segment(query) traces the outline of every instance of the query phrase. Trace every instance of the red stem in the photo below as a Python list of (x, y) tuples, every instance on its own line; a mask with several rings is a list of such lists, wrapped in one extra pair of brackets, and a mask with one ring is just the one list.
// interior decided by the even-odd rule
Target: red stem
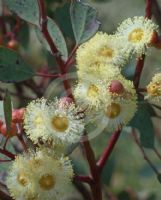
[(99, 169), (100, 173), (101, 173), (106, 163), (114, 148), (118, 140), (121, 133), (121, 129), (119, 129), (115, 131), (112, 135), (109, 141), (109, 143), (107, 147), (104, 151), (102, 155), (97, 163), (97, 165)]
[(132, 131), (132, 132), (134, 139), (136, 143), (140, 149), (142, 153), (144, 158), (155, 173), (157, 176), (160, 176), (160, 174), (156, 167), (155, 167), (151, 161), (146, 154), (146, 153), (143, 147), (140, 142), (135, 130), (134, 128)]
[(101, 185), (100, 176), (96, 163), (96, 161), (94, 153), (89, 142), (87, 134), (85, 132), (84, 141), (81, 143), (83, 143), (86, 156), (87, 160), (89, 164), (91, 175), (93, 179), (93, 184), (89, 185), (91, 186), (92, 196), (93, 194), (93, 200), (102, 200), (102, 196)]
[(15, 155), (8, 151), (3, 149), (0, 149), (0, 153), (8, 157), (12, 160), (16, 159), (15, 158)]
[(4, 192), (2, 191), (0, 191), (0, 196), (2, 199), (3, 200), (13, 200), (11, 197)]
[(13, 160), (4, 160), (0, 159), (0, 163), (11, 162)]
[(90, 184), (94, 181), (93, 180), (90, 176), (86, 176), (76, 175), (74, 176), (74, 180), (81, 182), (87, 183)]
[(3, 148), (5, 151), (9, 138), (9, 136), (8, 136), (5, 141)]
[(139, 58), (137, 62), (136, 67), (134, 78), (134, 83), (136, 90), (139, 86), (139, 84), (142, 71), (144, 66), (145, 56), (146, 55), (142, 55), (142, 58)]
[[(61, 55), (56, 46), (53, 39), (51, 37), (47, 27), (47, 23), (48, 19), (47, 20), (47, 15), (45, 7), (45, 3), (44, 0), (37, 0), (39, 5), (40, 15), (40, 23), (41, 31), (43, 34), (45, 38), (49, 45), (53, 55), (54, 55), (58, 64), (62, 75), (66, 76), (67, 72), (65, 68), (65, 64), (61, 57)], [(68, 96), (74, 100), (74, 96), (73, 98), (71, 87), (67, 79), (64, 78), (63, 83), (65, 90), (66, 91)]]
[(54, 74), (40, 73), (36, 73), (36, 76), (39, 76), (49, 78), (56, 78), (61, 77), (61, 74)]
[(154, 0), (146, 0), (146, 4), (145, 15), (146, 18), (151, 19), (152, 13), (152, 1)]
[[(142, 58), (139, 58), (137, 62), (136, 69), (134, 77), (134, 84), (136, 89), (138, 88), (139, 84), (142, 71), (144, 66), (145, 56), (146, 55), (142, 55)], [(145, 14), (145, 18), (151, 19), (152, 13), (152, 4), (153, 0), (146, 0), (146, 5)]]

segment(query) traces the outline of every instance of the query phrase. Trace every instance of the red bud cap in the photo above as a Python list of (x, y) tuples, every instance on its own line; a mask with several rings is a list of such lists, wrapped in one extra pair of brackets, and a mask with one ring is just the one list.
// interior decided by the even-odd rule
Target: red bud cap
[(7, 43), (7, 48), (13, 49), (13, 50), (17, 51), (19, 48), (19, 44), (17, 40), (13, 39), (11, 40)]
[[(9, 133), (10, 138), (11, 137), (16, 135), (17, 131), (17, 127), (15, 123), (11, 123), (11, 129)], [(0, 133), (4, 136), (6, 137), (7, 135), (7, 128), (5, 123), (1, 126), (0, 131)]]
[(63, 108), (71, 104), (72, 102), (73, 104), (73, 100), (69, 97), (62, 97), (59, 101), (59, 107), (62, 108)]
[(23, 118), (25, 110), (25, 108), (20, 108), (22, 109), (15, 109), (12, 113), (12, 122), (17, 123), (22, 123), (23, 122)]
[(124, 87), (121, 82), (117, 80), (113, 80), (112, 82), (111, 80), (111, 83), (109, 87), (109, 91), (112, 93), (121, 94), (124, 92)]

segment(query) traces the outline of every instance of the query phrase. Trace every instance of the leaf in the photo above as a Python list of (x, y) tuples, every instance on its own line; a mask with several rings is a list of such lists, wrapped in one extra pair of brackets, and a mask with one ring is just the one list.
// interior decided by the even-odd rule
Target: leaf
[(39, 8), (37, 0), (4, 0), (4, 2), (9, 9), (13, 12), (15, 13), (21, 18), (30, 23), (37, 25), (39, 25)]
[(130, 125), (138, 129), (140, 133), (140, 139), (142, 146), (146, 147), (147, 148), (153, 148), (154, 146), (154, 129), (153, 124), (151, 119), (152, 118), (150, 117), (155, 115), (155, 113), (152, 107), (145, 101), (140, 101), (138, 106), (138, 110), (133, 119), (131, 120)]
[[(48, 25), (47, 25), (49, 33), (51, 37), (52, 38), (53, 38), (55, 44), (58, 49), (59, 50), (61, 54), (63, 59), (66, 60), (67, 60), (68, 56), (68, 53), (66, 43), (63, 35), (62, 34), (62, 33), (56, 23), (50, 18), (48, 18)], [(40, 41), (45, 47), (49, 52), (50, 50), (51, 52), (50, 47), (47, 42), (44, 38), (42, 34), (39, 29), (36, 29), (36, 31), (38, 38)]]
[(130, 196), (127, 191), (123, 191), (121, 192), (120, 192), (118, 196), (118, 200), (131, 200)]
[(3, 101), (0, 101), (0, 120), (4, 120), (4, 112)]
[(11, 99), (10, 95), (8, 91), (7, 90), (4, 98), (4, 113), (7, 130), (7, 133), (9, 133), (11, 128), (12, 114), (12, 106)]
[(27, 23), (23, 23), (21, 26), (21, 28), (19, 32), (17, 34), (17, 38), (18, 40), (24, 48), (27, 48), (29, 43), (30, 35), (29, 27)]
[(67, 37), (73, 40), (74, 40), (73, 30), (72, 27), (70, 15), (70, 3), (66, 3), (63, 7), (60, 7), (55, 10), (54, 14), (54, 18), (59, 25), (65, 37)]
[(35, 74), (33, 70), (30, 65), (25, 62), (17, 53), (17, 52), (11, 50), (6, 48), (1, 47), (0, 50), (0, 81), (5, 82), (20, 82), (31, 78)]
[(80, 44), (91, 38), (98, 30), (100, 23), (96, 18), (97, 14), (96, 10), (88, 5), (83, 3), (79, 1), (73, 1), (71, 4), (70, 11), (72, 26), (75, 38), (77, 44)]

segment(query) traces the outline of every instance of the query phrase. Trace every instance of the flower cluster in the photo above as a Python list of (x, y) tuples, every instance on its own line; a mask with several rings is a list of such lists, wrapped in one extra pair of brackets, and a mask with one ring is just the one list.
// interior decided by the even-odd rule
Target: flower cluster
[(49, 200), (60, 200), (64, 195), (64, 188), (68, 185), (71, 180), (73, 176), (73, 171), (72, 166), (70, 160), (66, 157), (58, 157), (53, 154), (54, 153), (46, 150), (48, 149), (39, 149), (36, 153), (32, 152), (22, 155), (17, 156), (9, 172), (7, 180), (7, 185), (11, 194), (14, 199), (25, 200), (35, 199), (42, 200), (46, 199)]
[(83, 133), (84, 127), (83, 114), (80, 109), (72, 102), (70, 98), (63, 98), (59, 100), (56, 98), (51, 102), (43, 98), (32, 101), (27, 107), (25, 111), (24, 118), (24, 128), (29, 139), (38, 147), (35, 151), (31, 150), (23, 155), (17, 156), (11, 167), (7, 180), (7, 185), (12, 197), (17, 200), (28, 200), (32, 199), (37, 200), (53, 200), (51, 199), (59, 200), (63, 198), (65, 187), (69, 185), (73, 176), (73, 172), (72, 165), (68, 157), (65, 156), (65, 147), (68, 145), (79, 141)]
[(79, 47), (76, 58), (77, 63), (78, 75), (79, 80), (75, 88), (74, 93), (77, 103), (83, 106), (86, 111), (87, 116), (90, 115), (89, 119), (91, 119), (91, 112), (93, 115), (93, 122), (104, 127), (108, 127), (110, 130), (114, 130), (120, 125), (126, 125), (133, 117), (136, 111), (137, 98), (133, 83), (130, 81), (125, 79), (121, 73), (121, 69), (127, 64), (131, 56), (141, 57), (141, 55), (146, 53), (154, 34), (156, 33), (158, 27), (152, 21), (141, 16), (127, 19), (118, 27), (116, 33), (112, 35), (109, 35), (105, 33), (99, 32), (90, 40)]
[[(68, 97), (60, 99), (55, 98), (53, 102), (43, 98), (32, 101), (25, 110), (24, 119), (24, 129), (28, 138), (36, 145), (37, 149), (28, 152), (22, 155), (17, 156), (10, 169), (7, 180), (7, 185), (12, 197), (17, 200), (61, 200), (64, 193), (64, 188), (70, 183), (73, 176), (73, 170), (70, 160), (64, 154), (64, 150), (67, 145), (79, 142), (84, 131), (84, 127), (90, 122), (100, 125), (104, 128), (108, 127), (108, 130), (115, 130), (121, 125), (125, 125), (131, 120), (135, 113), (137, 108), (137, 95), (132, 81), (128, 80), (122, 75), (121, 70), (128, 62), (132, 55), (135, 55), (137, 58), (146, 53), (157, 27), (152, 21), (143, 17), (133, 17), (135, 18), (125, 20), (118, 28), (115, 34), (109, 35), (105, 33), (99, 32), (92, 38), (78, 48), (76, 56), (76, 64), (78, 76), (78, 81), (74, 88), (75, 103)], [(161, 74), (157, 74), (147, 87), (148, 97), (161, 97)]]
[(87, 42), (83, 44), (78, 48), (76, 58), (76, 63), (78, 71), (78, 76), (79, 80), (75, 88), (74, 93), (76, 99), (78, 104), (82, 106), (86, 111), (87, 115), (92, 113), (94, 117), (94, 122), (98, 122), (102, 126), (106, 127), (107, 126), (112, 129), (116, 128), (120, 125), (126, 125), (131, 119), (134, 115), (136, 110), (136, 93), (132, 82), (124, 78), (121, 74), (121, 68), (125, 66), (128, 62), (132, 55), (135, 55), (137, 58), (146, 53), (146, 51), (156, 30), (157, 30), (157, 26), (150, 20), (143, 17), (134, 17), (126, 20), (119, 26), (115, 34), (109, 35), (105, 33), (99, 32), (92, 38)]

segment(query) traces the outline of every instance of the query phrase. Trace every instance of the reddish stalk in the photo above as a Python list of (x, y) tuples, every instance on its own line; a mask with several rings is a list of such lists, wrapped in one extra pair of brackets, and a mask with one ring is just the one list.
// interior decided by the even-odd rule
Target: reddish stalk
[(100, 175), (97, 167), (96, 162), (95, 156), (89, 141), (88, 138), (87, 134), (85, 133), (83, 142), (82, 142), (84, 146), (84, 149), (87, 160), (88, 161), (91, 174), (92, 180), (93, 178), (93, 184), (90, 185), (93, 197), (93, 200), (102, 200), (102, 195), (101, 186)]
[(142, 145), (141, 145), (138, 137), (134, 129), (133, 128), (132, 132), (134, 139), (136, 143), (140, 149), (144, 157), (144, 158), (155, 173), (157, 176), (160, 176), (160, 174), (157, 169), (150, 160), (146, 154), (144, 149)]
[(8, 157), (12, 160), (16, 159), (15, 158), (15, 155), (8, 151), (3, 149), (0, 149), (0, 153)]
[(145, 13), (145, 17), (149, 19), (151, 19), (152, 13), (152, 1), (154, 0), (146, 0), (146, 4)]
[(0, 159), (0, 164), (3, 163), (7, 162), (11, 162), (13, 160), (4, 160)]
[(0, 197), (4, 200), (13, 200), (11, 197), (4, 192), (2, 191), (0, 191)]
[(147, 92), (147, 89), (145, 88), (139, 88), (138, 87), (137, 92)]
[(139, 58), (137, 62), (136, 67), (134, 78), (134, 83), (136, 90), (139, 86), (139, 84), (142, 71), (144, 66), (145, 56), (146, 55), (142, 55), (142, 58)]
[(115, 131), (112, 135), (109, 141), (109, 143), (107, 147), (104, 151), (102, 155), (97, 163), (98, 169), (99, 167), (99, 172), (101, 173), (106, 163), (114, 148), (118, 140), (121, 133), (121, 129), (119, 129)]
[(81, 182), (88, 183), (88, 184), (92, 184), (93, 180), (93, 179), (89, 176), (75, 175), (74, 178), (74, 180)]
[[(60, 69), (61, 74), (65, 76), (66, 76), (67, 72), (65, 68), (65, 64), (61, 57), (61, 55), (56, 46), (54, 42), (54, 39), (52, 38), (51, 37), (47, 27), (47, 21), (48, 23), (47, 15), (46, 11), (45, 4), (44, 0), (37, 0), (39, 5), (40, 17), (40, 25), (41, 31), (44, 37), (48, 43), (52, 52), (52, 53), (55, 57)], [(63, 83), (65, 91), (66, 91), (68, 96), (74, 100), (74, 98), (72, 94), (71, 87), (67, 79), (64, 78)]]
[(5, 141), (3, 148), (5, 150), (8, 142), (9, 140), (9, 136), (8, 136)]
[(63, 76), (60, 74), (54, 74), (40, 73), (36, 73), (35, 77), (36, 76), (37, 76), (49, 78), (57, 78)]
[[(138, 88), (139, 84), (142, 71), (144, 66), (145, 56), (146, 55), (142, 55), (142, 57), (138, 59), (136, 66), (136, 69), (134, 77), (134, 84), (136, 89)], [(152, 13), (152, 1), (154, 0), (146, 0), (146, 5), (145, 14), (145, 18), (151, 19)]]

